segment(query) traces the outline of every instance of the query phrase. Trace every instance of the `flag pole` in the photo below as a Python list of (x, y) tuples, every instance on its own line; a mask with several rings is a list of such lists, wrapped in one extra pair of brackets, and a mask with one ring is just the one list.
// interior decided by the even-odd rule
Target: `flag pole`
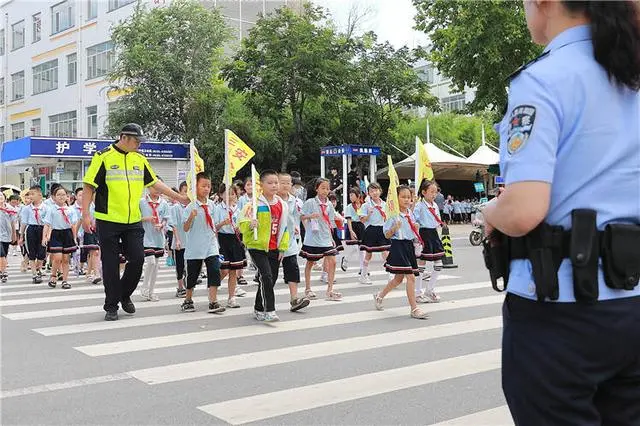
[(195, 142), (193, 138), (190, 141), (190, 169), (189, 180), (190, 192), (191, 192), (190, 196), (192, 196), (194, 201), (197, 199), (196, 183), (195, 172)]
[(223, 182), (225, 185), (225, 205), (228, 209), (230, 208), (229, 204), (230, 178), (229, 154), (228, 151), (228, 140), (229, 130), (225, 128), (224, 133), (225, 140), (224, 143), (224, 155), (225, 159), (224, 168), (224, 175)]
[(416, 135), (415, 142), (415, 166), (414, 175), (415, 183), (414, 182), (415, 189), (415, 193), (416, 199), (420, 197), (419, 191), (420, 183), (421, 185), (420, 178), (421, 163), (422, 161), (421, 148), (422, 148), (420, 139)]

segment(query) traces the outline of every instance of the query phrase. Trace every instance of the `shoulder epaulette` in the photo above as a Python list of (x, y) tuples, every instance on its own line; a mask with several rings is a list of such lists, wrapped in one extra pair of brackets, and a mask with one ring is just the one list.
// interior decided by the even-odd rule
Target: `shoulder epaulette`
[(110, 145), (105, 148), (96, 152), (97, 155), (102, 155), (110, 151), (111, 149), (111, 145)]
[(525, 64), (520, 67), (507, 77), (507, 81), (510, 81), (517, 76), (523, 71), (535, 63), (546, 57), (550, 52), (551, 51), (546, 51), (531, 61)]

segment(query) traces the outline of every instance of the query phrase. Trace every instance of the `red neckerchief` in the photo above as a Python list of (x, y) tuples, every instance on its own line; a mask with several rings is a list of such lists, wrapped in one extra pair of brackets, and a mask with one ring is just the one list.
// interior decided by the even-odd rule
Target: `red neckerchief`
[(35, 219), (38, 224), (41, 224), (39, 209), (40, 211), (40, 207), (35, 207), (32, 203), (32, 209), (34, 213)]
[(322, 203), (318, 197), (318, 202), (322, 213), (323, 219), (327, 224), (330, 230), (332, 228), (329, 216), (327, 210), (328, 205), (326, 203)]
[(426, 201), (424, 201), (428, 209), (436, 220), (437, 224), (441, 226), (443, 225), (443, 223), (441, 219), (436, 213), (436, 212), (435, 208), (428, 205)]
[(241, 235), (233, 220), (233, 213), (231, 209), (232, 208), (227, 208), (228, 212), (229, 219), (230, 221), (230, 225), (233, 229), (236, 236), (241, 242), (242, 240)]
[(358, 216), (358, 212), (361, 206), (360, 203), (356, 202), (354, 202), (353, 204), (352, 202), (352, 207), (356, 215), (356, 217)]
[(58, 209), (60, 212), (66, 224), (71, 225), (69, 218), (67, 215), (64, 207), (58, 207)]
[(375, 203), (372, 199), (371, 201), (373, 206), (381, 215), (383, 219), (383, 221), (386, 221), (387, 219), (386, 214), (380, 205), (375, 204)]
[(15, 210), (9, 209), (2, 207), (1, 206), (0, 211), (7, 213), (9, 215), (14, 215), (18, 213)]
[(208, 205), (207, 203), (199, 205), (203, 208), (205, 215), (205, 219), (206, 223), (214, 232), (215, 234), (215, 229), (212, 218), (211, 217), (209, 213)]
[(404, 216), (407, 220), (409, 225), (413, 232), (416, 237), (421, 244), (424, 245), (424, 242), (419, 234), (418, 229), (415, 224), (411, 219), (411, 214), (409, 213)]
[(160, 221), (158, 213), (158, 208), (160, 203), (158, 202), (153, 201), (149, 200), (148, 203), (151, 209), (152, 209), (152, 213), (155, 223), (160, 223)]
[(75, 207), (81, 214), (83, 210), (81, 206), (76, 203)]

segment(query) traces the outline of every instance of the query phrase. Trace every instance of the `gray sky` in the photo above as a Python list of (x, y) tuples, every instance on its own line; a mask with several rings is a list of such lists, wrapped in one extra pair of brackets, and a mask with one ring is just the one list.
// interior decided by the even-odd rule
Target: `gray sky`
[(396, 49), (406, 44), (411, 48), (426, 44), (427, 38), (424, 33), (413, 30), (415, 10), (410, 0), (314, 0), (314, 4), (322, 6), (328, 9), (340, 29), (345, 29), (350, 9), (355, 5), (361, 10), (368, 10), (367, 18), (363, 21), (359, 32), (365, 32), (371, 30), (377, 33), (380, 41), (388, 40)]

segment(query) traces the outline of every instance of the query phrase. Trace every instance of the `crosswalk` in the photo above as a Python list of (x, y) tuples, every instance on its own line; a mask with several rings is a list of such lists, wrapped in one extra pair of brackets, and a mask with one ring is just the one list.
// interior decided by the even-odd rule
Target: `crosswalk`
[[(503, 297), (492, 292), (483, 272), (476, 274), (478, 281), (454, 275), (441, 275), (438, 289), (443, 301), (421, 307), (431, 315), (428, 321), (411, 320), (403, 287), (385, 297), (385, 311), (374, 310), (372, 293), (386, 284), (387, 275), (379, 266), (371, 268), (372, 287), (358, 283), (357, 271), (338, 271), (336, 289), (345, 295), (341, 303), (318, 298), (305, 311), (289, 313), (288, 290), (281, 280), (276, 287), (277, 309), (282, 320), (277, 323), (257, 323), (251, 316), (256, 286), (246, 285), (247, 297), (237, 299), (242, 306), (219, 315), (207, 314), (206, 287), (196, 288), (196, 313), (183, 313), (178, 309), (182, 299), (176, 299), (174, 270), (161, 264), (156, 287), (160, 302), (142, 302), (137, 293), (133, 298), (137, 311), (132, 317), (121, 312), (120, 321), (103, 322), (103, 286), (90, 284), (80, 277), (71, 278), (72, 289), (49, 288), (31, 283), (30, 276), (19, 272), (17, 262), (10, 257), (9, 282), (0, 286), (0, 307), (3, 335), (20, 336), (29, 344), (28, 354), (14, 353), (12, 345), (2, 344), (3, 369), (0, 402), (4, 402), (3, 423), (30, 424), (29, 414), (41, 425), (46, 417), (53, 422), (58, 410), (51, 408), (62, 394), (82, 395), (85, 410), (73, 410), (64, 417), (66, 424), (160, 424), (170, 417), (180, 423), (205, 424), (426, 424), (449, 425), (513, 425), (500, 390), (500, 339), (502, 323), (500, 308)], [(122, 413), (135, 399), (139, 405), (128, 421), (102, 413), (105, 400)], [(313, 272), (314, 292), (324, 294), (319, 272)], [(13, 370), (15, 364), (34, 371), (31, 377)], [(220, 299), (227, 299), (225, 283), (219, 293)], [(12, 410), (16, 403), (30, 409)], [(46, 359), (49, 365), (41, 366), (36, 359)], [(182, 417), (175, 407), (190, 412)], [(58, 354), (54, 360), (46, 354)]]

